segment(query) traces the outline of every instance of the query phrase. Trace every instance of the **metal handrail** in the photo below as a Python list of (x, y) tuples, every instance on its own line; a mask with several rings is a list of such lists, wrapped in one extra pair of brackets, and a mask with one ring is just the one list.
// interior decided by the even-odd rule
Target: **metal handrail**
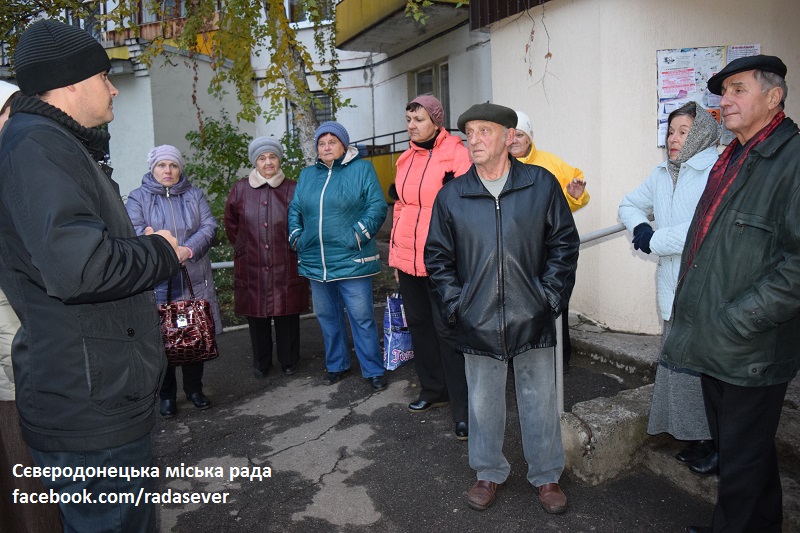
[[(397, 153), (405, 151), (409, 146), (408, 130), (399, 130), (401, 131), (392, 132), (365, 138), (351, 143), (356, 146), (390, 146), (389, 153)], [(463, 134), (457, 129), (447, 128), (448, 132), (458, 136), (465, 140)], [(377, 142), (379, 140), (387, 138), (386, 143)], [(373, 156), (378, 154), (369, 154)], [(389, 142), (388, 138), (392, 139)]]
[[(556, 345), (554, 353), (556, 372), (556, 385), (557, 403), (559, 410), (559, 414), (564, 414), (564, 394), (563, 371), (563, 347), (562, 322), (564, 318), (563, 315), (556, 318)], [(622, 224), (612, 226), (591, 232), (580, 236), (580, 246), (581, 246), (608, 236), (625, 231), (626, 227)], [(232, 268), (234, 264), (231, 260), (224, 262), (216, 262), (212, 263), (212, 269), (217, 269)]]
[[(556, 318), (556, 347), (555, 351), (556, 365), (556, 385), (557, 403), (560, 414), (564, 413), (564, 395), (563, 372), (563, 337), (562, 322), (564, 318), (563, 315)], [(600, 239), (627, 230), (623, 223), (612, 226), (588, 233), (580, 236), (580, 246), (596, 241)]]

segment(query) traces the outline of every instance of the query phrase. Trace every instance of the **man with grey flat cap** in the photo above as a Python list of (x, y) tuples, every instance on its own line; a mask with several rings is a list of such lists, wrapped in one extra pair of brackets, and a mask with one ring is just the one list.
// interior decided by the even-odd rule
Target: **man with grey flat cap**
[(782, 522), (782, 494), (774, 441), (787, 388), (800, 367), (800, 167), (800, 137), (797, 125), (784, 114), (786, 65), (775, 56), (758, 55), (734, 60), (707, 82), (711, 92), (722, 96), (720, 105), (725, 126), (736, 136), (713, 167), (687, 235), (675, 299), (673, 327), (662, 350), (667, 364), (700, 372), (704, 399), (710, 430), (718, 452), (719, 490), (711, 527), (690, 526), (688, 532), (780, 531)]
[(469, 507), (481, 511), (494, 504), (498, 487), (507, 480), (511, 467), (502, 452), (506, 417), (505, 393), (509, 362), (512, 357), (524, 456), (528, 464), (527, 477), (545, 511), (555, 514), (566, 512), (567, 499), (558, 483), (565, 464), (555, 386), (555, 318), (565, 309), (573, 288), (580, 241), (569, 207), (556, 178), (544, 168), (521, 163), (509, 153), (518, 120), (514, 110), (494, 104), (475, 104), (458, 118), (458, 128), (465, 133), (473, 165), (465, 174), (443, 186), (435, 200), (425, 251), (425, 264), (444, 318), (457, 327), (457, 349), (464, 353), (469, 399), (469, 462), (478, 478), (466, 494)]

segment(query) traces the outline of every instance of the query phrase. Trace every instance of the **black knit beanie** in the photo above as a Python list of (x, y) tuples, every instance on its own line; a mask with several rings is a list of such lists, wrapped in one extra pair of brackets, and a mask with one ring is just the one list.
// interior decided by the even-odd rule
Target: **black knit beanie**
[(77, 83), (93, 76), (98, 73), (110, 70), (111, 63), (103, 47), (88, 33), (82, 29), (53, 20), (40, 20), (31, 25), (22, 33), (14, 53), (14, 65), (17, 82), (22, 93), (29, 96), (36, 95), (54, 89)]

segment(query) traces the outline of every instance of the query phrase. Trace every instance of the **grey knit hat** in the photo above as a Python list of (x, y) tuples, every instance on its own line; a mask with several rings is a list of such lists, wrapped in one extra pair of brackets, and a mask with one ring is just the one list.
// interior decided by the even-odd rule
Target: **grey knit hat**
[(315, 133), (314, 142), (316, 146), (320, 137), (326, 133), (330, 133), (337, 137), (343, 145), (347, 148), (350, 142), (349, 135), (346, 129), (342, 125), (337, 122), (332, 121), (328, 121), (319, 126)]
[(184, 160), (179, 150), (175, 147), (171, 145), (162, 145), (154, 148), (148, 153), (148, 164), (151, 174), (157, 164), (161, 161), (173, 161), (178, 165), (181, 173), (182, 173), (185, 165)]
[(254, 168), (257, 160), (261, 154), (266, 152), (275, 154), (281, 161), (283, 158), (283, 150), (280, 142), (273, 137), (267, 137), (258, 137), (251, 142), (248, 148), (249, 161)]
[(102, 72), (109, 71), (112, 65), (105, 51), (98, 41), (82, 29), (53, 20), (48, 19), (35, 22), (22, 33), (14, 53), (14, 66), (17, 82), (22, 93), (31, 96), (51, 90), (80, 82)]

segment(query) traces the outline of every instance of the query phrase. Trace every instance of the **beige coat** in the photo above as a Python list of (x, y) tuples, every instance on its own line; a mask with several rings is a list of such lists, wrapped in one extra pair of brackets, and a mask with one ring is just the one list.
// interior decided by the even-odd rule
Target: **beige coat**
[(13, 374), (11, 363), (11, 346), (14, 336), (20, 325), (18, 318), (12, 309), (4, 293), (0, 290), (0, 401), (13, 401), (15, 398), (15, 394)]

